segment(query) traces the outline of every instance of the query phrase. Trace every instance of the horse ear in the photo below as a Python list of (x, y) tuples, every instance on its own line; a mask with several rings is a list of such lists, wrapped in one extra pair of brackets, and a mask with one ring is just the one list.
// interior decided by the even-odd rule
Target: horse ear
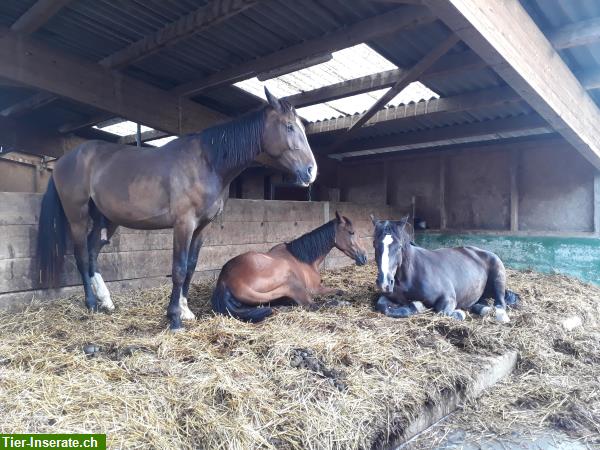
[(373, 224), (374, 225), (376, 226), (378, 221), (374, 216), (373, 214), (370, 214), (370, 218)]
[(342, 216), (343, 220), (345, 221), (347, 225), (352, 226), (352, 221), (351, 223), (350, 219), (345, 216)]
[(337, 222), (340, 223), (342, 223), (342, 218), (337, 210), (335, 212)]
[(279, 99), (272, 94), (270, 92), (266, 86), (264, 88), (265, 94), (269, 104), (279, 113), (283, 113), (283, 108), (281, 103)]

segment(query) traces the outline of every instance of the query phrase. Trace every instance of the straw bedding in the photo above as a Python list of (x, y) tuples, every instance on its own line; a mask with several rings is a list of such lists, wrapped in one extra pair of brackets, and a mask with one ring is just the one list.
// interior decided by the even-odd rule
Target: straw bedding
[[(324, 273), (325, 284), (347, 290), (343, 296), (321, 299), (321, 308), (311, 311), (286, 307), (259, 325), (245, 324), (230, 318), (213, 316), (208, 305), (212, 283), (194, 285), (188, 303), (199, 318), (183, 333), (169, 334), (164, 316), (169, 286), (112, 296), (118, 309), (111, 315), (85, 313), (80, 296), (32, 306), (20, 314), (0, 314), (0, 432), (105, 432), (111, 447), (136, 448), (367, 448), (383, 446), (398, 436), (421, 404), (440, 401), (447, 392), (464, 389), (481, 363), (482, 357), (517, 348), (521, 355), (516, 374), (478, 400), (469, 403), (454, 424), (481, 434), (509, 432), (511, 425), (554, 426), (595, 443), (600, 433), (600, 387), (598, 367), (600, 360), (600, 289), (564, 277), (510, 271), (509, 287), (522, 295), (524, 307), (512, 313), (512, 323), (500, 326), (490, 318), (471, 318), (461, 322), (427, 313), (407, 320), (392, 320), (372, 311), (374, 267), (370, 265)], [(585, 325), (571, 332), (563, 331), (559, 321), (570, 315), (580, 315)]]

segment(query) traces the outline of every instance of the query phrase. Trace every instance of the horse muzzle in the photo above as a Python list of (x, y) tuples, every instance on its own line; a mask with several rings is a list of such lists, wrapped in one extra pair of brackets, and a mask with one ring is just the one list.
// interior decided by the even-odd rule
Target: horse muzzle
[(302, 170), (296, 170), (296, 175), (298, 184), (302, 186), (307, 187), (315, 180), (316, 176), (316, 168), (311, 165)]
[(388, 279), (385, 277), (378, 276), (376, 283), (377, 287), (384, 293), (393, 293), (394, 287), (394, 278)]
[(366, 254), (362, 253), (361, 254), (357, 254), (355, 258), (356, 264), (360, 266), (365, 265), (367, 262), (367, 258)]

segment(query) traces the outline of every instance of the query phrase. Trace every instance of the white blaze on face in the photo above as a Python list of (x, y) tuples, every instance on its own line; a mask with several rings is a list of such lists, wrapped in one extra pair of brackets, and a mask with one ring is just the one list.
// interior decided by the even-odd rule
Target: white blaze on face
[[(296, 119), (298, 126), (301, 131), (305, 141), (306, 146), (309, 150), (310, 152), (310, 147), (305, 130), (305, 128), (300, 118), (296, 116)], [(310, 184), (311, 183), (312, 183), (316, 180), (317, 174), (317, 164), (314, 158), (314, 156), (312, 156), (312, 160), (313, 170), (311, 174)]]
[(96, 272), (92, 278), (91, 276), (91, 286), (93, 291), (100, 303), (100, 307), (104, 308), (111, 311), (115, 308), (110, 296), (110, 293), (102, 278), (101, 274)]
[(389, 285), (390, 280), (389, 279), (389, 247), (393, 240), (392, 236), (390, 234), (386, 234), (382, 240), (383, 248), (381, 260), (381, 270), (383, 277), (383, 285), (385, 286)]

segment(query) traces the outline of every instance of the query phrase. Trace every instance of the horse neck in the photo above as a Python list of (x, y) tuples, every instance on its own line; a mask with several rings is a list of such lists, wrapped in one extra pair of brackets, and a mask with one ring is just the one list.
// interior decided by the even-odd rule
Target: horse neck
[(335, 227), (333, 221), (331, 221), (292, 241), (286, 245), (287, 250), (297, 259), (316, 268), (318, 268), (333, 248), (335, 244)]
[(231, 121), (211, 127), (195, 136), (200, 140), (201, 148), (210, 155), (212, 165), (225, 184), (228, 184), (244, 170), (251, 165), (256, 158), (262, 151), (262, 145), (265, 117), (265, 110), (261, 109)]
[(399, 251), (402, 252), (402, 262), (397, 272), (400, 276), (400, 280), (407, 280), (412, 278), (413, 274), (413, 268), (415, 260), (417, 253), (414, 247), (410, 244), (410, 240), (406, 240), (406, 241), (401, 247)]

